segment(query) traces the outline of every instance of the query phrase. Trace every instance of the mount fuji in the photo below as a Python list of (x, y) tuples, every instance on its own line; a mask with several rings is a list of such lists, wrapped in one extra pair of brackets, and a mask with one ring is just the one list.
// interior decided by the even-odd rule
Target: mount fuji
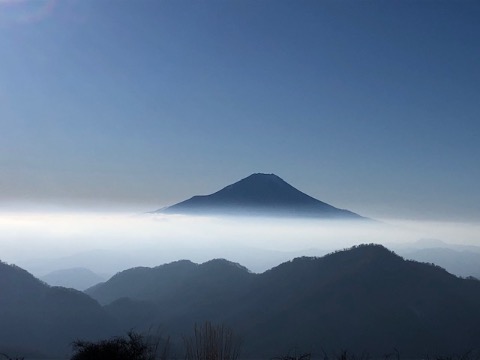
[(366, 218), (348, 210), (338, 208), (307, 195), (289, 184), (275, 174), (255, 173), (212, 194), (208, 195), (194, 196), (189, 199), (165, 208), (159, 209), (155, 213), (201, 215), (234, 215), (286, 217), (300, 217), (330, 219), (366, 220)]

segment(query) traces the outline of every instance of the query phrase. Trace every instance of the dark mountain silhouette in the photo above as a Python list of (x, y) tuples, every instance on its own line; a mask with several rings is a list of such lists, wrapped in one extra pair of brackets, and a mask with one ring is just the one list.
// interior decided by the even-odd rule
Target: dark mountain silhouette
[(243, 215), (288, 216), (297, 217), (314, 217), (332, 219), (365, 219), (360, 216), (347, 210), (339, 209), (316, 199), (296, 189), (274, 174), (262, 174), (258, 173), (249, 176), (210, 195), (196, 196), (184, 201), (166, 208), (155, 211), (158, 212), (176, 214), (200, 214)]
[(41, 277), (40, 279), (48, 284), (52, 286), (60, 286), (64, 287), (71, 288), (82, 291), (98, 283), (106, 281), (104, 278), (90, 270), (86, 268), (80, 267), (76, 268), (72, 268), (57, 270), (51, 272)]
[(0, 262), (0, 353), (4, 348), (12, 357), (12, 350), (23, 354), (36, 352), (53, 355), (53, 354), (62, 355), (69, 353), (71, 349), (71, 342), (78, 338), (98, 339), (116, 334), (116, 323), (97, 302), (81, 292), (60, 287), (51, 287), (42, 282), (26, 271), (18, 267)]
[(246, 268), (223, 259), (215, 259), (199, 265), (187, 260), (178, 261), (152, 268), (140, 267), (129, 269), (116, 274), (107, 282), (98, 284), (84, 291), (102, 304), (107, 304), (117, 299), (126, 297), (137, 300), (167, 299), (176, 293), (191, 294), (194, 298), (202, 294), (209, 297), (211, 291), (216, 292), (221, 291), (225, 293), (239, 288), (241, 283), (254, 276)]
[(349, 350), (355, 352), (366, 350), (379, 357), (397, 348), (406, 356), (422, 356), (426, 354), (448, 354), (461, 352), (478, 347), (480, 340), (478, 325), (480, 321), (480, 281), (456, 278), (437, 266), (405, 260), (380, 245), (364, 245), (318, 258), (298, 258), (260, 274), (254, 274), (239, 265), (223, 260), (215, 260), (199, 265), (184, 261), (152, 268), (131, 269), (118, 274), (110, 280), (86, 291), (93, 297), (104, 303), (114, 300), (105, 308), (128, 329), (133, 326), (146, 329), (159, 324), (172, 335), (188, 333), (193, 321), (209, 320), (226, 323), (244, 335), (244, 356), (271, 356), (288, 352), (295, 347), (310, 352)]

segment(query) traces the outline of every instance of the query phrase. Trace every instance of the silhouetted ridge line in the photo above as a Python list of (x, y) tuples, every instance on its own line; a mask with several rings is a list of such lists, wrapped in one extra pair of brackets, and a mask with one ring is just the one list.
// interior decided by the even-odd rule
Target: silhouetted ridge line
[(366, 219), (359, 215), (347, 210), (340, 209), (307, 195), (289, 184), (275, 174), (267, 174), (255, 173), (212, 194), (208, 195), (195, 196), (182, 202), (156, 211), (157, 212), (172, 214), (193, 214), (242, 215), (283, 216), (335, 219), (349, 219), (353, 220)]
[(252, 358), (270, 357), (291, 350), (292, 343), (300, 348), (337, 351), (343, 348), (358, 352), (365, 350), (379, 357), (395, 348), (402, 349), (402, 354), (417, 358), (427, 353), (458, 353), (477, 347), (480, 342), (478, 327), (480, 320), (480, 282), (456, 277), (438, 266), (406, 260), (380, 245), (369, 244), (335, 252), (322, 257), (300, 257), (281, 264), (261, 274), (250, 273), (247, 269), (223, 259), (218, 259), (191, 266), (188, 271), (167, 271), (173, 269), (167, 265), (146, 270), (150, 275), (127, 276), (129, 272), (119, 273), (117, 283), (108, 281), (99, 288), (88, 290), (91, 296), (106, 305), (106, 310), (128, 329), (134, 326), (151, 326), (153, 321), (174, 332), (183, 333), (193, 319), (209, 319), (214, 322), (228, 324), (244, 335), (245, 356)]

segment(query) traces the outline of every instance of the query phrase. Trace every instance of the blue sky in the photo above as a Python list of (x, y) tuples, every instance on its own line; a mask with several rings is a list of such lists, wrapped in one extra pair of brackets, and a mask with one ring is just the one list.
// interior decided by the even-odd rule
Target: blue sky
[(71, 208), (107, 206), (151, 210), (199, 194), (207, 194), (255, 172), (274, 173), (306, 193), (334, 205), (373, 217), (480, 220), (480, 3), (476, 1), (320, 1), (249, 0), (235, 1), (77, 0), (0, 0), (0, 208), (19, 204), (59, 205)]

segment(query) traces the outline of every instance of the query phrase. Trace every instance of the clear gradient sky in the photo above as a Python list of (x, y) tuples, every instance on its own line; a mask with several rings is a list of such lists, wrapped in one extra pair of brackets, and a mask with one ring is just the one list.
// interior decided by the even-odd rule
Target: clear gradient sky
[(71, 208), (111, 206), (149, 211), (198, 194), (207, 194), (255, 172), (275, 173), (301, 190), (321, 200), (371, 217), (480, 220), (480, 1), (380, 1), (225, 0), (221, 1), (181, 0), (0, 0), (0, 207), (40, 205), (59, 205)]

